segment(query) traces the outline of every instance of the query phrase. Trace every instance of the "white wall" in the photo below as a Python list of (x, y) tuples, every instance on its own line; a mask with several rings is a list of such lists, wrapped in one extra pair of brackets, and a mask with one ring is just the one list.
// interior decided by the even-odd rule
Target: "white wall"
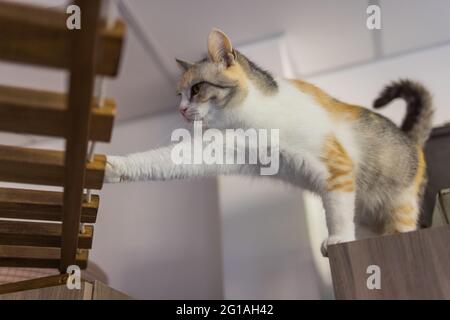
[[(447, 44), (402, 55), (385, 58), (377, 61), (308, 78), (311, 82), (316, 84), (332, 95), (341, 100), (371, 108), (372, 103), (383, 87), (392, 81), (401, 78), (407, 78), (419, 81), (425, 85), (433, 95), (433, 101), (436, 111), (434, 124), (439, 125), (449, 121), (450, 117), (450, 44)], [(404, 102), (397, 102), (380, 112), (399, 123), (405, 113)]]
[(224, 282), (226, 298), (235, 299), (317, 299), (321, 298), (320, 283), (315, 267), (311, 251), (320, 249), (310, 247), (307, 227), (305, 223), (305, 212), (303, 204), (301, 190), (267, 178), (220, 177), (219, 182), (220, 205), (222, 214), (224, 264)]

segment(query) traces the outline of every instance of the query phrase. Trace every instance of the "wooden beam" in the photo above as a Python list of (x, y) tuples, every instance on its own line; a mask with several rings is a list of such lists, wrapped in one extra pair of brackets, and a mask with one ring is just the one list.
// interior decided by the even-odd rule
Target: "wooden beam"
[[(61, 247), (61, 233), (62, 227), (61, 223), (54, 223), (32, 222), (20, 221), (0, 220), (0, 245), (32, 246), (43, 247)], [(78, 248), (85, 249), (89, 249), (92, 247), (93, 231), (93, 225), (86, 225), (84, 229), (84, 233), (79, 233)]]
[[(10, 132), (51, 136), (64, 137), (65, 133), (65, 121), (67, 106), (67, 98), (65, 94), (47, 91), (4, 86), (0, 85), (0, 130)], [(92, 124), (89, 134), (90, 140), (110, 142), (116, 107), (114, 99), (106, 99), (104, 104), (101, 109), (93, 107), (91, 116)]]
[[(62, 221), (62, 205), (63, 194), (60, 192), (33, 190), (26, 189), (0, 188), (0, 218), (24, 219), (31, 220)], [(92, 195), (90, 202), (84, 201), (82, 207), (81, 222), (86, 223), (95, 223), (96, 221), (99, 204), (99, 195)]]
[(78, 245), (78, 235), (81, 212), (81, 206), (83, 198), (83, 186), (87, 184), (83, 181), (89, 176), (85, 173), (91, 110), (97, 51), (98, 24), (101, 2), (100, 0), (77, 0), (73, 2), (80, 7), (83, 14), (83, 28), (71, 33), (71, 47), (73, 52), (70, 67), (70, 80), (69, 89), (66, 140), (66, 147), (64, 187), (63, 226), (61, 259), (60, 272), (65, 272), (68, 266), (74, 264)]
[(0, 286), (0, 295), (16, 292), (28, 290), (38, 289), (56, 286), (61, 285), (67, 283), (69, 275), (67, 274), (59, 274), (55, 275), (33, 279), (4, 284)]
[[(71, 63), (70, 57), (79, 50), (72, 51), (70, 39), (71, 35), (76, 30), (69, 30), (66, 25), (66, 21), (69, 15), (62, 11), (16, 3), (1, 1), (0, 6), (0, 59), (9, 61), (57, 68), (70, 69)], [(118, 21), (112, 29), (103, 29), (100, 33), (98, 55), (95, 61), (97, 72), (102, 75), (113, 76), (117, 75), (125, 29), (123, 22)], [(85, 19), (86, 11), (81, 11), (82, 28), (85, 27)]]
[[(34, 184), (57, 186), (64, 186), (64, 152), (60, 151), (28, 148), (9, 146), (0, 146), (0, 181)], [(86, 181), (84, 187), (94, 189), (101, 189), (103, 182), (106, 159), (105, 155), (96, 155), (93, 161), (86, 163), (86, 161), (81, 165), (86, 168)]]
[[(37, 268), (58, 268), (60, 265), (60, 260), (61, 250), (58, 248), (32, 247), (22, 246), (0, 246), (0, 266), (5, 267), (14, 267)], [(80, 249), (76, 253), (76, 258), (74, 262), (82, 269), (86, 269), (88, 257), (88, 250)]]

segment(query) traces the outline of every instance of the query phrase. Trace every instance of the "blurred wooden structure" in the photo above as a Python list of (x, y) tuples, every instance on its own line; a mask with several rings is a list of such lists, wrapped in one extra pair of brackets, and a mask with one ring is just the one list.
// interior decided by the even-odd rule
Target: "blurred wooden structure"
[(64, 138), (66, 142), (64, 151), (47, 150), (0, 145), (0, 181), (63, 187), (63, 192), (10, 188), (0, 188), (0, 266), (58, 268), (64, 277), (68, 266), (73, 264), (86, 269), (89, 250), (92, 246), (94, 230), (92, 224), (81, 227), (81, 223), (95, 224), (99, 202), (99, 196), (86, 197), (84, 189), (102, 189), (106, 159), (105, 155), (97, 155), (88, 160), (88, 141), (108, 142), (111, 138), (116, 107), (114, 100), (108, 98), (102, 103), (93, 97), (95, 75), (117, 76), (125, 28), (121, 21), (116, 21), (112, 28), (108, 28), (100, 16), (101, 0), (78, 0), (73, 3), (81, 8), (81, 29), (69, 30), (65, 24), (69, 15), (62, 11), (9, 2), (0, 2), (0, 59), (6, 61), (67, 70), (69, 80), (67, 93), (54, 92), (0, 85), (0, 130), (4, 131)]

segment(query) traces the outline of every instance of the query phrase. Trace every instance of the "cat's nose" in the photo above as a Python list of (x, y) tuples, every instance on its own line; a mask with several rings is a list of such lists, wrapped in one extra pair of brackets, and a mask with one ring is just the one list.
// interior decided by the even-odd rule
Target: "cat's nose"
[(188, 108), (186, 107), (180, 107), (180, 111), (184, 116)]

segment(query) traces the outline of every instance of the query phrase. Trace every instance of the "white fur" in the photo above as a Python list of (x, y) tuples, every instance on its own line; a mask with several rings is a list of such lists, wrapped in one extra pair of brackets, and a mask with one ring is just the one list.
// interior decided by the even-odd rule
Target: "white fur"
[[(220, 129), (235, 128), (280, 129), (280, 170), (276, 177), (295, 185), (312, 191), (322, 196), (327, 216), (327, 224), (330, 237), (324, 242), (323, 251), (325, 256), (327, 245), (355, 239), (354, 217), (355, 197), (354, 192), (326, 192), (326, 180), (329, 175), (327, 168), (320, 159), (326, 137), (333, 133), (348, 152), (354, 163), (358, 164), (358, 149), (352, 138), (354, 134), (350, 123), (334, 121), (324, 108), (319, 105), (312, 96), (302, 92), (289, 81), (277, 78), (279, 89), (277, 94), (267, 96), (248, 82), (248, 95), (239, 106), (229, 106), (217, 111), (210, 103), (199, 106), (188, 106), (197, 119), (202, 118), (208, 126)], [(109, 156), (105, 182), (112, 182), (146, 180), (166, 180), (210, 175), (229, 174), (241, 174), (258, 175), (259, 171), (257, 165), (175, 165), (171, 160), (170, 155), (173, 145), (123, 157)], [(183, 97), (180, 107), (187, 106), (187, 99)]]

